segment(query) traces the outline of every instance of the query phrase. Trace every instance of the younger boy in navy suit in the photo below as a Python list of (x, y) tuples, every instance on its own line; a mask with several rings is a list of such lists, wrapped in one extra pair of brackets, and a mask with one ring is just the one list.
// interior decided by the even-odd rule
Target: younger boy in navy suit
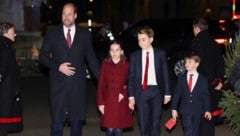
[(197, 68), (198, 68), (200, 62), (200, 58), (197, 54), (193, 53), (192, 53), (185, 57), (185, 67), (187, 71), (184, 75), (179, 76), (176, 88), (173, 96), (172, 105), (172, 118), (176, 120), (178, 116), (177, 108), (180, 101), (180, 112), (182, 116), (182, 121), (184, 132), (184, 136), (200, 136), (201, 124), (201, 119), (203, 115), (206, 119), (211, 120), (210, 107), (209, 95), (208, 88), (208, 84), (207, 79), (197, 72)]

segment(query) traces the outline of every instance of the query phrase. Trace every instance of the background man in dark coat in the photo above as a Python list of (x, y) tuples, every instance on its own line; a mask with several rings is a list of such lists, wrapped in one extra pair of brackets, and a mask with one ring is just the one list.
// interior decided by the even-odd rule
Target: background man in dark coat
[[(193, 41), (193, 51), (199, 55), (201, 59), (201, 62), (198, 68), (199, 73), (203, 74), (208, 80), (209, 87), (210, 101), (210, 111), (214, 111), (218, 109), (219, 95), (219, 91), (222, 87), (223, 86), (221, 82), (224, 74), (224, 62), (220, 47), (217, 44), (214, 40), (210, 35), (208, 31), (208, 24), (207, 20), (203, 17), (199, 17), (193, 20), (193, 30), (195, 37)], [(213, 118), (211, 121), (203, 120), (202, 129), (202, 136), (214, 136), (215, 134), (215, 128), (216, 118)]]
[(40, 54), (40, 62), (50, 68), (50, 100), (52, 116), (52, 121), (51, 136), (62, 136), (63, 124), (66, 118), (69, 118), (71, 122), (71, 136), (81, 136), (81, 121), (86, 119), (86, 92), (85, 88), (86, 78), (86, 73), (85, 60), (86, 60), (90, 68), (95, 76), (98, 76), (99, 69), (99, 65), (95, 56), (94, 52), (92, 48), (92, 44), (91, 33), (87, 29), (81, 28), (75, 24), (75, 20), (77, 17), (77, 10), (75, 5), (71, 3), (68, 3), (64, 5), (62, 13), (62, 20), (63, 24), (52, 28), (48, 30), (45, 38), (43, 44)]
[(13, 46), (15, 39), (16, 36), (14, 26), (13, 24), (6, 22), (2, 22), (0, 25), (0, 73), (1, 77), (0, 86), (0, 136), (6, 136), (9, 131), (18, 131), (22, 130), (22, 109), (20, 101), (16, 101), (16, 94), (19, 90), (19, 73), (16, 59), (15, 54), (15, 50)]

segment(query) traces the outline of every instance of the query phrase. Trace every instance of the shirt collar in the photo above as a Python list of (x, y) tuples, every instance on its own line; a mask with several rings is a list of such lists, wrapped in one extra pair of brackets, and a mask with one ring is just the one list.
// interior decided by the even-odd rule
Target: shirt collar
[[(192, 74), (196, 77), (196, 75), (200, 74), (196, 71), (194, 73), (190, 73)], [(187, 74), (188, 78), (190, 75), (190, 74), (188, 71)]]
[(152, 46), (147, 50), (143, 50), (142, 48), (142, 53), (146, 54), (146, 52), (149, 52), (151, 55), (153, 52), (153, 47)]
[(67, 32), (69, 30), (67, 29), (71, 29), (71, 31), (74, 31), (76, 28), (75, 24), (73, 25), (69, 28), (67, 27), (63, 25), (64, 32)]

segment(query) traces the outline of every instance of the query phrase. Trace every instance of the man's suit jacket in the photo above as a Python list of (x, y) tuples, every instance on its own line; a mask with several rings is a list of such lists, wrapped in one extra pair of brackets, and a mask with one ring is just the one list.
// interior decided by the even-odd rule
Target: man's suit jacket
[[(142, 79), (142, 50), (139, 50), (135, 52), (130, 56), (130, 63), (129, 78), (128, 85), (129, 97), (134, 97), (137, 103), (139, 101), (139, 97), (142, 91), (142, 85), (141, 87)], [(154, 61), (156, 76), (157, 83), (161, 92), (162, 96), (165, 95), (170, 95), (169, 77), (168, 72), (168, 68), (167, 59), (164, 51), (158, 49), (153, 47), (154, 57)]]
[(172, 105), (172, 109), (177, 110), (180, 101), (180, 113), (183, 114), (192, 113), (201, 115), (202, 114), (207, 111), (210, 111), (210, 105), (208, 88), (208, 84), (207, 79), (200, 74), (199, 75), (196, 83), (194, 87), (193, 86), (192, 94), (190, 91), (188, 87), (187, 74), (185, 74), (178, 77), (177, 85), (173, 95)]
[[(71, 48), (69, 48), (65, 37), (63, 29), (63, 25), (59, 25), (48, 30), (45, 38), (43, 44), (40, 54), (40, 62), (50, 68), (50, 99), (53, 119), (61, 120), (65, 120), (65, 112), (68, 111), (70, 118), (81, 120), (84, 120), (86, 116), (86, 92), (85, 88), (86, 78), (86, 69), (85, 60), (93, 73), (97, 78), (99, 70), (99, 65), (96, 58), (93, 50), (92, 45), (91, 33), (86, 29), (76, 26), (76, 30), (74, 38), (72, 44)], [(69, 77), (58, 71), (60, 64), (65, 62), (70, 62), (72, 66), (76, 68), (74, 75)]]

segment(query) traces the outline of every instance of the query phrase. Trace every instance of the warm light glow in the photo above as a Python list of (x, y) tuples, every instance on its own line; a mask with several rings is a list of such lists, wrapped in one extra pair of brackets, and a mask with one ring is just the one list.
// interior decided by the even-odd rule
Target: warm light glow
[(220, 21), (219, 19), (219, 23), (225, 23), (225, 20), (221, 19)]
[(93, 2), (93, 0), (89, 0), (89, 2)]
[(232, 0), (232, 20), (239, 19), (240, 19), (240, 15), (238, 14), (236, 14), (236, 0)]
[(215, 41), (219, 44), (225, 44), (226, 43), (226, 39), (220, 38), (216, 38)]
[(88, 27), (91, 27), (92, 25), (92, 20), (90, 19), (88, 19)]
[(207, 8), (206, 11), (206, 13), (211, 13), (213, 11), (209, 8)]
[(51, 9), (53, 8), (52, 5), (49, 5), (48, 8)]
[(234, 5), (232, 5), (232, 10), (236, 10), (236, 6)]

